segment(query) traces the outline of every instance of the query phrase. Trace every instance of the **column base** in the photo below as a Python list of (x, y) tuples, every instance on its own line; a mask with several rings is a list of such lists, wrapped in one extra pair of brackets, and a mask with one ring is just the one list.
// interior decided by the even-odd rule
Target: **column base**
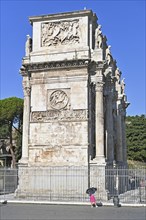
[(18, 166), (23, 166), (21, 167), (25, 166), (24, 167), (28, 166), (28, 158), (21, 158), (18, 163)]
[[(105, 164), (106, 166), (105, 162), (103, 163), (102, 163), (98, 161), (95, 162), (97, 163), (91, 163), (90, 166), (90, 187), (96, 187), (97, 189), (96, 193), (95, 194), (97, 201), (107, 201), (108, 199), (108, 193), (106, 189), (106, 183), (105, 168)], [(103, 160), (101, 161), (103, 162)]]
[(96, 156), (91, 162), (90, 160), (90, 164), (98, 164), (105, 165), (106, 164), (105, 157), (103, 156)]
[[(59, 166), (61, 167), (51, 166), (47, 167), (39, 166), (40, 167), (34, 166), (28, 167), (20, 166), (18, 170), (19, 184), (15, 192), (15, 198), (37, 200), (37, 199), (41, 200), (54, 201), (68, 201), (68, 199), (71, 201), (81, 201), (82, 196), (86, 194), (85, 193), (88, 187), (88, 175), (84, 175), (84, 173), (87, 174), (88, 170), (87, 166), (82, 168), (78, 167), (66, 166)], [(88, 197), (86, 193), (87, 198), (88, 200)], [(78, 183), (83, 183), (81, 184)]]

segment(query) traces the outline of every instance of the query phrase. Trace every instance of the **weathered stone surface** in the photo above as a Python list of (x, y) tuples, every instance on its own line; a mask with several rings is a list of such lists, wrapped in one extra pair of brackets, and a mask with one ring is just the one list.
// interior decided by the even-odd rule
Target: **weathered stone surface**
[[(90, 168), (89, 178), (89, 184), (99, 185), (98, 187), (106, 197), (105, 184), (105, 166), (109, 164), (112, 165), (115, 159), (118, 163), (126, 165), (126, 158), (125, 121), (126, 109), (128, 105), (127, 98), (125, 94), (125, 82), (121, 78), (121, 73), (111, 53), (110, 47), (107, 43), (106, 37), (102, 34), (101, 27), (97, 22), (97, 17), (90, 9), (81, 11), (40, 16), (30, 17), (30, 21), (33, 26), (33, 38), (27, 35), (26, 52), (20, 71), (23, 77), (24, 101), (23, 141), (22, 146), (22, 157), (19, 162), (22, 167), (39, 167), (43, 168), (53, 166), (88, 166)], [(96, 179), (99, 174), (101, 178), (101, 182), (97, 184)], [(19, 188), (24, 188), (22, 181), (20, 181)], [(20, 169), (20, 179), (23, 176)], [(23, 172), (27, 173), (27, 169)], [(32, 178), (33, 183), (35, 178)]]

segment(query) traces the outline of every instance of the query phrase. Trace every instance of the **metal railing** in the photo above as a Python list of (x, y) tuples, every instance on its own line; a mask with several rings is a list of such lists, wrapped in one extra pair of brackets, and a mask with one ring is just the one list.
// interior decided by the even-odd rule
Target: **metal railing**
[(144, 168), (138, 169), (127, 169), (117, 168), (115, 169), (106, 169), (106, 176), (105, 174), (106, 182), (106, 189), (108, 190), (109, 196), (109, 200), (113, 198), (114, 196), (118, 195), (119, 198), (122, 203), (146, 203), (146, 171)]
[[(97, 200), (105, 201), (105, 191), (107, 195), (107, 202), (113, 202), (114, 196), (118, 196), (122, 204), (123, 203), (134, 203), (138, 204), (142, 203), (146, 203), (146, 173), (145, 169), (112, 169), (106, 168), (103, 173), (96, 176), (92, 173), (89, 173), (89, 167), (48, 167), (46, 168), (26, 168), (16, 169), (0, 168), (0, 199), (6, 198), (7, 199), (17, 199), (23, 200), (23, 199), (55, 201), (78, 201), (85, 202), (89, 201), (89, 196), (86, 192), (87, 188), (90, 187), (90, 180), (94, 178), (96, 183), (97, 191), (95, 194)], [(104, 196), (103, 195), (103, 185), (105, 189)], [(102, 190), (99, 189), (102, 187)]]

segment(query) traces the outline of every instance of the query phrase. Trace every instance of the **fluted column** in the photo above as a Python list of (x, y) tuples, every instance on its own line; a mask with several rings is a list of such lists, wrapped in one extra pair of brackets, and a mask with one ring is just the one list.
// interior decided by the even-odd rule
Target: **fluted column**
[(105, 79), (104, 95), (105, 99), (105, 119), (105, 139), (106, 139), (105, 143), (106, 147), (106, 151), (105, 153), (108, 164), (113, 163), (114, 157), (114, 128), (113, 110), (113, 106), (115, 97), (115, 87), (114, 89), (115, 83), (115, 79), (113, 76), (113, 68), (110, 66), (108, 66), (105, 71), (104, 73)]
[(121, 110), (121, 104), (118, 103), (117, 110), (117, 114), (116, 123), (117, 121), (116, 126), (117, 124), (116, 129), (116, 136), (117, 140), (116, 153), (116, 161), (119, 162), (123, 162), (123, 154), (122, 139), (122, 125)]
[(96, 161), (100, 163), (104, 163), (105, 162), (104, 149), (104, 120), (103, 103), (103, 85), (104, 85), (103, 81), (103, 77), (102, 72), (103, 67), (102, 65), (99, 67), (97, 67), (96, 72), (97, 73), (93, 76), (92, 76), (91, 80), (95, 86), (95, 97), (96, 95), (95, 102), (95, 113), (96, 129), (95, 133), (96, 147), (96, 153), (94, 161)]
[(100, 82), (96, 83), (96, 89), (95, 87), (96, 93), (96, 159), (100, 160), (104, 158), (104, 123), (103, 106), (103, 84), (102, 82), (98, 83)]
[(23, 116), (23, 129), (22, 146), (22, 156), (20, 162), (20, 163), (24, 163), (24, 164), (28, 163), (28, 144), (29, 130), (29, 126), (30, 110), (30, 89), (31, 91), (30, 86), (29, 79), (28, 77), (24, 77), (23, 82), (24, 99), (24, 103)]
[[(107, 193), (105, 185), (106, 185), (105, 180), (105, 170), (106, 162), (105, 164), (104, 145), (104, 113), (103, 109), (104, 105), (103, 100), (103, 88), (104, 84), (103, 79), (103, 67), (102, 63), (99, 67), (99, 64), (96, 69), (96, 74), (91, 77), (91, 81), (95, 86), (95, 132), (95, 143), (96, 147), (95, 154), (95, 158), (91, 161), (90, 166), (90, 186), (94, 186), (97, 187), (97, 192), (101, 193), (102, 194), (102, 198), (106, 200), (107, 198)], [(101, 179), (98, 181), (97, 183), (97, 179)], [(99, 177), (100, 175), (100, 178), (96, 178)]]
[(93, 36), (92, 38), (93, 31), (92, 28), (93, 30), (92, 25), (92, 20), (90, 20), (90, 32), (89, 36), (90, 44), (90, 48), (91, 50), (93, 46), (92, 45), (92, 40)]
[(106, 97), (106, 157), (108, 162), (112, 162), (114, 159), (114, 152), (113, 135), (113, 115), (112, 108), (113, 110), (112, 101), (112, 92), (108, 92), (108, 95)]
[(126, 133), (125, 118), (126, 114), (125, 109), (123, 109), (122, 118), (122, 138), (123, 152), (123, 161), (126, 165), (127, 163), (127, 150), (126, 137)]

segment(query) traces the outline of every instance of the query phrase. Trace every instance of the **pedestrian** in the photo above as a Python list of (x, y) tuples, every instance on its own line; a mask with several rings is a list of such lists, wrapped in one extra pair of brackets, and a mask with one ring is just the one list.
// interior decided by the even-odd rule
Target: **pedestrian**
[(91, 208), (93, 207), (97, 207), (96, 202), (95, 196), (93, 194), (89, 194), (90, 198)]

